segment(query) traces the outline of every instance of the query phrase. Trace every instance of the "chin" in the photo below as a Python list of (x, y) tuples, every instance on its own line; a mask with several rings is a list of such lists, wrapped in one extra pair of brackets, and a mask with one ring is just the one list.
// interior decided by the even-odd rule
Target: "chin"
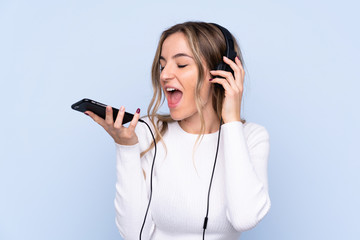
[(173, 120), (177, 121), (181, 121), (181, 120), (185, 118), (181, 116), (182, 115), (173, 111), (170, 111), (170, 115)]
[[(190, 111), (184, 111), (180, 109), (170, 109), (170, 115), (172, 119), (176, 121), (180, 121), (188, 118), (195, 114)], [(195, 111), (196, 113), (196, 110)]]

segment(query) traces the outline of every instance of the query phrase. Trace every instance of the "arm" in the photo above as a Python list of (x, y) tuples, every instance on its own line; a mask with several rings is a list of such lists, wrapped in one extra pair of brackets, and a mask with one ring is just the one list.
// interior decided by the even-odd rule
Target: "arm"
[[(142, 171), (146, 171), (148, 165), (145, 158), (140, 159), (140, 153), (142, 144), (146, 142), (146, 135), (143, 130), (139, 132), (142, 128), (137, 126), (140, 110), (138, 109), (128, 127), (124, 127), (122, 123), (125, 112), (125, 108), (121, 107), (114, 123), (112, 107), (107, 106), (105, 120), (90, 111), (86, 111), (85, 114), (89, 115), (93, 120), (104, 128), (114, 140), (116, 145), (116, 153), (117, 163), (116, 165), (117, 175), (115, 205), (116, 211), (116, 224), (123, 238), (126, 240), (138, 239), (145, 214), (147, 206), (148, 199), (145, 180)], [(149, 212), (143, 232), (144, 239), (148, 239), (152, 222), (150, 222), (151, 215)], [(138, 135), (141, 139), (139, 142)]]
[(223, 125), (222, 134), (223, 139), (222, 144), (225, 160), (225, 189), (227, 208), (227, 217), (237, 231), (244, 231), (255, 227), (260, 220), (264, 217), (270, 208), (271, 203), (268, 193), (267, 170), (267, 164), (269, 152), (269, 135), (265, 128), (259, 125), (253, 124), (245, 131), (244, 126), (241, 122), (233, 122)]
[(221, 84), (225, 90), (225, 96), (222, 109), (222, 117), (224, 121), (223, 130), (223, 146), (225, 161), (225, 190), (227, 206), (227, 215), (228, 219), (236, 230), (241, 231), (247, 230), (255, 226), (264, 216), (268, 211), (270, 207), (270, 202), (267, 187), (267, 162), (269, 151), (269, 136), (265, 128), (255, 124), (246, 126), (250, 133), (246, 134), (244, 126), (240, 121), (241, 104), (245, 72), (239, 57), (235, 57), (235, 62), (223, 56), (224, 61), (233, 69), (234, 75), (229, 72), (220, 70), (210, 71), (213, 76), (220, 76), (223, 78), (218, 78), (210, 79), (211, 82)]
[[(148, 194), (141, 164), (140, 153), (140, 144), (139, 143), (129, 146), (116, 144), (116, 171), (117, 175), (115, 204), (116, 214), (116, 224), (122, 237), (126, 240), (138, 239), (141, 227), (142, 226), (148, 202)], [(148, 238), (144, 236), (150, 236), (150, 229), (153, 224), (151, 220), (151, 213), (148, 213), (147, 220), (142, 235), (144, 240)]]

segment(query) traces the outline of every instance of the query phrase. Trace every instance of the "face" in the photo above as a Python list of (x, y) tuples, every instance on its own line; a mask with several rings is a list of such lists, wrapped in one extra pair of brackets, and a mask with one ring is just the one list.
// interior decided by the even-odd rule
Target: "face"
[[(184, 34), (179, 32), (180, 33), (175, 33), (166, 38), (162, 46), (160, 61), (161, 69), (160, 79), (162, 88), (165, 94), (172, 119), (179, 121), (191, 118), (197, 118), (198, 116), (195, 100), (195, 90), (198, 77), (198, 69), (189, 46), (188, 45), (187, 40)], [(201, 99), (204, 104), (203, 108), (212, 108), (210, 89), (211, 86), (208, 80), (210, 79), (210, 75), (209, 71), (205, 71), (206, 73), (202, 88), (200, 94)]]

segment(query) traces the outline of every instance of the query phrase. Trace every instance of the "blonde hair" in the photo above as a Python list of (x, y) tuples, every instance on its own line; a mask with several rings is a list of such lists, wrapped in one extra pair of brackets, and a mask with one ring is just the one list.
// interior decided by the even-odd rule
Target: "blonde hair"
[[(148, 107), (147, 114), (155, 129), (155, 140), (157, 144), (161, 140), (165, 147), (162, 137), (168, 129), (168, 123), (174, 122), (170, 115), (157, 114), (158, 110), (165, 100), (160, 83), (160, 59), (163, 42), (172, 34), (180, 32), (184, 34), (191, 50), (198, 69), (198, 77), (195, 92), (195, 99), (197, 110), (199, 114), (201, 122), (200, 134), (199, 135), (197, 141), (204, 135), (205, 127), (205, 121), (203, 116), (202, 107), (203, 105), (200, 96), (200, 90), (201, 90), (205, 74), (203, 63), (204, 61), (207, 69), (216, 69), (217, 64), (222, 61), (222, 57), (226, 50), (226, 46), (225, 39), (220, 29), (210, 23), (200, 22), (184, 22), (186, 23), (177, 24), (164, 31), (161, 36), (159, 41), (153, 62), (151, 74), (152, 78), (152, 84), (154, 93), (151, 101)], [(212, 94), (212, 99), (213, 107), (220, 121), (221, 115), (224, 96), (224, 89), (220, 86), (216, 84), (211, 88)], [(242, 64), (243, 64), (243, 58), (239, 47), (234, 37), (233, 38), (235, 50)], [(142, 156), (155, 146), (153, 142), (141, 155)], [(240, 120), (245, 123), (244, 119)], [(156, 124), (155, 122), (155, 118), (157, 118)]]

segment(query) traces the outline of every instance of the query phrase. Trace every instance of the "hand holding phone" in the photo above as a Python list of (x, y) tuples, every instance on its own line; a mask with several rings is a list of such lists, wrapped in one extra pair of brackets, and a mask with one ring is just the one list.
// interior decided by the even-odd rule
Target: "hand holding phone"
[[(124, 107), (121, 107), (120, 110), (95, 101), (90, 99), (86, 98), (72, 105), (72, 109), (82, 112), (89, 116), (96, 122), (104, 128), (114, 140), (117, 143), (121, 145), (133, 145), (137, 143), (138, 139), (135, 133), (135, 128), (138, 121), (144, 121), (139, 119), (140, 115), (140, 109), (138, 109), (134, 115), (126, 112)], [(123, 124), (129, 123), (127, 122), (131, 122), (128, 127), (124, 127)]]

